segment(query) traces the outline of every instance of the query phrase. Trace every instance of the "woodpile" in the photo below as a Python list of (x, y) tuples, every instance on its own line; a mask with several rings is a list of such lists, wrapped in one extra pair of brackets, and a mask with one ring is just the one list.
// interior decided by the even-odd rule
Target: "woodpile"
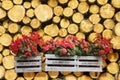
[[(120, 46), (120, 0), (0, 0), (0, 80), (95, 80), (93, 79), (100, 80), (120, 80), (120, 74), (119, 70), (120, 66), (119, 60)], [(55, 72), (50, 71), (46, 72), (45, 69), (45, 60), (44, 53), (40, 53), (42, 54), (42, 72), (34, 73), (36, 72), (26, 73), (22, 73), (20, 74), (15, 72), (14, 59), (14, 55), (11, 54), (13, 54), (9, 49), (9, 47), (12, 41), (17, 39), (21, 37), (21, 34), (25, 34), (27, 35), (32, 31), (36, 31), (42, 36), (44, 41), (48, 40), (52, 38), (58, 39), (62, 39), (63, 38), (70, 34), (74, 35), (80, 39), (84, 38), (93, 43), (96, 38), (96, 33), (100, 33), (104, 37), (109, 38), (112, 44), (113, 44), (113, 48), (115, 52), (109, 55), (107, 55), (107, 60), (103, 60), (102, 63), (103, 72), (59, 72), (55, 71)]]

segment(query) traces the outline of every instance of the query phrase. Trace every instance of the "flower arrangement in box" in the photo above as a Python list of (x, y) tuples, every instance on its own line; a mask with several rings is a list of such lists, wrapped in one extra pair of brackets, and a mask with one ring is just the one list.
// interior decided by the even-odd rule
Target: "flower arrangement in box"
[(40, 37), (40, 35), (36, 32), (30, 32), (30, 34), (28, 35), (22, 35), (22, 38), (18, 38), (14, 41), (12, 42), (9, 48), (15, 55), (16, 56), (21, 58), (25, 58), (35, 56), (38, 54), (37, 45), (41, 45), (42, 43), (42, 37)]
[(108, 54), (113, 52), (112, 45), (110, 42), (110, 40), (101, 36), (100, 34), (96, 34), (97, 37), (95, 41), (94, 42), (94, 43), (84, 40), (86, 39), (81, 39), (79, 40), (76, 36), (70, 35), (69, 35), (63, 39), (61, 40), (56, 40), (52, 39), (45, 42), (44, 42), (42, 47), (44, 52), (47, 54), (54, 54), (58, 56), (72, 56), (76, 55), (81, 56), (101, 56), (105, 59), (107, 55)]

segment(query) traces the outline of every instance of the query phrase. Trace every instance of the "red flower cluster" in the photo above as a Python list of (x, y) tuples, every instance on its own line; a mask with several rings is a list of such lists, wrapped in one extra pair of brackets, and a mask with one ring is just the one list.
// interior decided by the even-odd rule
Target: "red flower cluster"
[(28, 35), (22, 35), (22, 38), (19, 38), (12, 42), (9, 48), (10, 48), (10, 49), (16, 56), (21, 57), (25, 57), (36, 56), (38, 52), (37, 47), (37, 45), (41, 45), (42, 43), (42, 39), (38, 33), (36, 32), (30, 32), (30, 35), (26, 36)]

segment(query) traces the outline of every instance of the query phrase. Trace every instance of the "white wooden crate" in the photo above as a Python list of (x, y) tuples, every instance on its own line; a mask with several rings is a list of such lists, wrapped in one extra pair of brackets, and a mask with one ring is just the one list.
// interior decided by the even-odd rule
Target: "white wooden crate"
[(15, 70), (17, 73), (28, 72), (40, 72), (41, 70), (41, 56), (39, 55), (40, 56), (26, 58), (24, 59), (18, 58), (20, 57), (15, 57)]
[(76, 62), (77, 56), (71, 57), (58, 57), (53, 54), (47, 54), (45, 55), (46, 59), (45, 64), (46, 62), (45, 70), (48, 71), (76, 71)]
[(102, 72), (102, 57), (96, 56), (79, 56), (77, 59), (77, 65), (76, 63), (77, 67), (77, 71), (90, 72), (88, 71), (93, 72)]

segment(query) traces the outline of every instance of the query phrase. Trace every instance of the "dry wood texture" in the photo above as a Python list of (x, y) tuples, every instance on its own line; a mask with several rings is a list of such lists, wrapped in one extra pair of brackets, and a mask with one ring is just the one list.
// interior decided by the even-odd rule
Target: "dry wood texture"
[[(116, 80), (120, 80), (120, 73), (119, 69), (120, 65), (119, 63), (120, 51), (120, 0), (0, 0), (0, 80)], [(18, 39), (16, 38), (21, 38), (21, 34), (25, 34), (27, 35), (32, 31), (36, 31), (42, 36), (44, 41), (48, 40), (52, 38), (59, 40), (60, 40), (70, 34), (74, 35), (80, 39), (85, 39), (91, 41), (89, 42), (93, 42), (96, 38), (96, 33), (100, 33), (104, 37), (109, 38), (113, 46), (114, 52), (109, 55), (107, 55), (107, 60), (102, 60), (102, 64), (103, 72), (72, 72), (50, 72), (52, 71), (46, 72), (45, 69), (45, 58), (44, 53), (39, 53), (43, 56), (42, 59), (42, 72), (34, 73), (36, 72), (28, 73), (23, 73), (19, 74), (14, 71), (14, 56), (11, 55), (13, 54), (9, 49), (9, 47), (12, 41)], [(118, 75), (117, 77), (114, 75)]]

